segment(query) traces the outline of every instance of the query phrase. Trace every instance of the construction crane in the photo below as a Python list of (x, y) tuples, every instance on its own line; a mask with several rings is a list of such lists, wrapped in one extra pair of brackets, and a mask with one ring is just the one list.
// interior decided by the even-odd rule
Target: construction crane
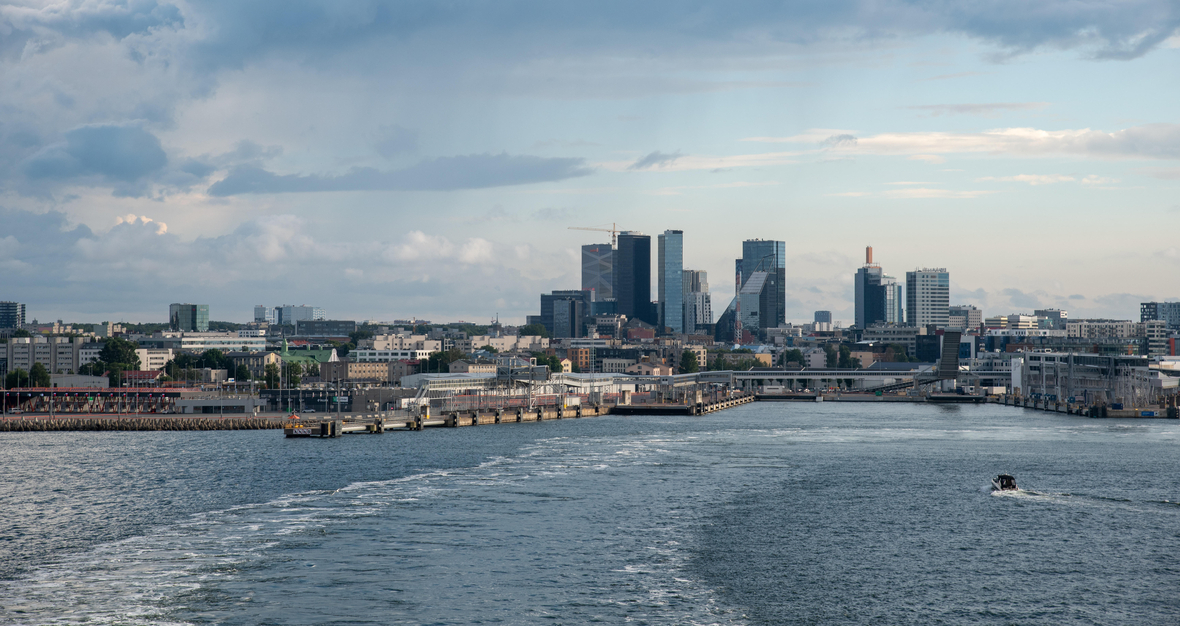
[(597, 227), (569, 227), (569, 229), (574, 230), (594, 231), (611, 233), (612, 237), (611, 242), (612, 248), (617, 247), (617, 233), (620, 232), (617, 228), (617, 223), (611, 223), (612, 228), (609, 229)]

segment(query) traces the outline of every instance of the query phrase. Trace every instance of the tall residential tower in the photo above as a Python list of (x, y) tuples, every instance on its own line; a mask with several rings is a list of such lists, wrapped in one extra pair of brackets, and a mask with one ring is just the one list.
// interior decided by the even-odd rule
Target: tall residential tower
[(667, 230), (658, 236), (658, 292), (657, 299), (660, 331), (666, 328), (673, 333), (685, 333), (684, 312), (683, 264), (683, 230)]

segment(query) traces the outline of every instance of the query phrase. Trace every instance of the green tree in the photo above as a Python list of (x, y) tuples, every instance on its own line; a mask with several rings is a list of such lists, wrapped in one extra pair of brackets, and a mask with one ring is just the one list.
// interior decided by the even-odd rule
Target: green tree
[(95, 361), (93, 362), (84, 364), (78, 368), (78, 375), (101, 376), (106, 370), (105, 364), (100, 361)]
[(106, 339), (98, 356), (100, 361), (107, 364), (119, 364), (123, 366), (120, 370), (140, 370), (140, 361), (136, 351), (139, 347), (137, 343), (116, 337)]
[(234, 372), (235, 376), (234, 377), (236, 381), (240, 382), (245, 381), (249, 381), (251, 377), (249, 369), (245, 364), (239, 364)]
[(354, 345), (359, 345), (360, 341), (364, 339), (371, 339), (374, 335), (373, 331), (359, 329), (349, 334), (350, 342)]
[(303, 372), (303, 367), (297, 362), (293, 362), (286, 366), (286, 377), (285, 384), (289, 387), (296, 387), (300, 385)]
[(545, 338), (549, 337), (549, 333), (543, 324), (534, 323), (522, 326), (518, 329), (518, 336), (539, 336)]
[(483, 350), (493, 354), (499, 353), (498, 349), (497, 349), (490, 345), (485, 345), (480, 348), (480, 350)]
[(563, 368), (559, 359), (555, 356), (549, 356), (539, 352), (532, 352), (531, 356), (535, 359), (538, 366), (543, 365), (547, 365), (551, 372), (558, 373), (562, 372)]
[(838, 351), (829, 344), (825, 344), (823, 347), (826, 357), (825, 362), (826, 368), (835, 368), (838, 364)]
[(275, 389), (279, 387), (280, 373), (280, 369), (278, 364), (274, 363), (270, 363), (265, 366), (264, 371), (264, 377), (265, 383), (268, 389)]
[(466, 355), (458, 349), (453, 348), (446, 351), (442, 351), (431, 353), (427, 361), (427, 367), (426, 372), (431, 373), (441, 373), (449, 371), (449, 364), (454, 361), (464, 358)]
[(199, 366), (203, 368), (216, 369), (228, 369), (229, 360), (221, 350), (217, 349), (210, 349), (203, 352), (199, 358)]
[(320, 368), (319, 363), (312, 363), (309, 367), (307, 374), (309, 376), (313, 376), (317, 377), (320, 376)]
[(851, 358), (851, 349), (847, 346), (842, 345), (839, 349), (838, 366), (840, 368), (851, 368), (860, 369), (860, 362), (859, 358)]
[(906, 362), (917, 361), (916, 357), (912, 359), (908, 356), (907, 349), (902, 344), (887, 344), (885, 352), (885, 360), (889, 362)]
[(784, 366), (789, 363), (797, 363), (801, 366), (806, 366), (806, 360), (800, 349), (791, 349), (783, 352), (780, 356), (779, 361), (779, 365)]
[(581, 373), (581, 370), (579, 366), (575, 363), (571, 361), (571, 373)]
[(22, 369), (16, 369), (7, 373), (5, 380), (5, 387), (9, 389), (21, 387), (26, 387), (31, 386), (29, 373)]
[(684, 350), (680, 359), (680, 373), (694, 373), (699, 372), (699, 365), (696, 354), (689, 350)]
[(107, 368), (108, 382), (111, 387), (122, 387), (123, 373), (125, 370), (124, 364), (120, 363), (108, 363)]
[(30, 386), (43, 388), (51, 386), (51, 378), (50, 374), (44, 365), (39, 362), (35, 362), (29, 372)]
[(16, 329), (11, 335), (16, 338), (26, 337), (30, 337), (31, 333), (25, 329)]

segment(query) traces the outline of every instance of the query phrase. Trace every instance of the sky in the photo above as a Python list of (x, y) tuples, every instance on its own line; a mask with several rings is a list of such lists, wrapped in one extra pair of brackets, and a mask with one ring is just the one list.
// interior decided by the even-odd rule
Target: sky
[(733, 262), (746, 238), (783, 239), (787, 249), (787, 318), (807, 322), (821, 308), (851, 324), (854, 275), (869, 244), (887, 274), (944, 266), (951, 274), (951, 304), (975, 304), (988, 316), (1060, 307), (1072, 318), (1137, 319), (1140, 301), (1176, 299), (1180, 251), (1180, 5), (1170, 0), (924, 0), (560, 2), (522, 1), (330, 1), (32, 0), (0, 3), (0, 299), (27, 303), (29, 320), (163, 322), (170, 302), (209, 303), (212, 320), (250, 321), (254, 304), (323, 306), (332, 319), (520, 322), (538, 310), (540, 292), (580, 287), (580, 245), (607, 241), (610, 234), (568, 229), (617, 226), (654, 235), (669, 229), (684, 230), (685, 268), (707, 270), (717, 315), (733, 297)]

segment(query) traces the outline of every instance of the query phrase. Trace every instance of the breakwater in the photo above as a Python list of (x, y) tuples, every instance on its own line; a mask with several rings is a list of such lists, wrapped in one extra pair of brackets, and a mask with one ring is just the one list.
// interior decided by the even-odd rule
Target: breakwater
[(0, 419), (0, 432), (102, 431), (194, 431), (282, 429), (285, 421), (282, 417), (191, 417), (169, 416), (113, 416), (59, 417), (38, 416)]

